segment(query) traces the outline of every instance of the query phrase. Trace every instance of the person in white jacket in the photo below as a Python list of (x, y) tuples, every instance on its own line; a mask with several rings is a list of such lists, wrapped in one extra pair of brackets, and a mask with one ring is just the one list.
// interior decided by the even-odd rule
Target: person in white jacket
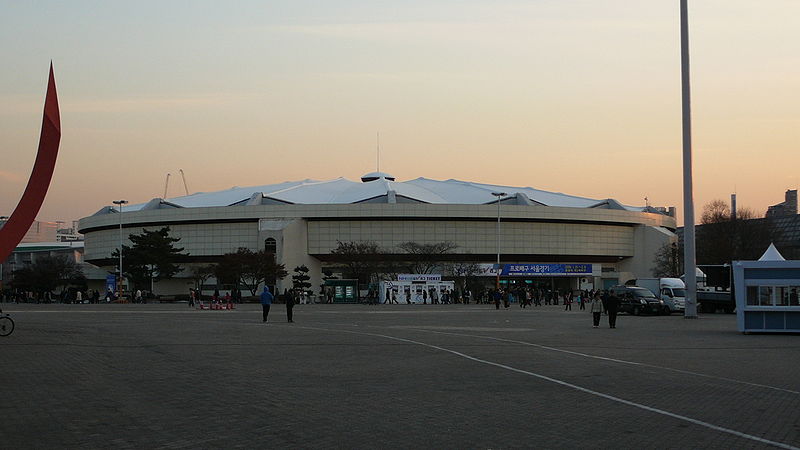
[(598, 328), (603, 310), (603, 304), (600, 295), (599, 291), (593, 295), (589, 309), (593, 317), (593, 328)]

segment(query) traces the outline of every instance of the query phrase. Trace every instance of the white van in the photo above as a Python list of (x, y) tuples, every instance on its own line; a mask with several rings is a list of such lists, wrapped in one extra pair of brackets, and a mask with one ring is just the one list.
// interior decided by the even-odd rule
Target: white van
[(647, 288), (657, 295), (664, 303), (665, 313), (671, 313), (677, 311), (683, 312), (685, 308), (685, 284), (680, 278), (640, 278), (635, 280), (635, 285), (641, 287)]

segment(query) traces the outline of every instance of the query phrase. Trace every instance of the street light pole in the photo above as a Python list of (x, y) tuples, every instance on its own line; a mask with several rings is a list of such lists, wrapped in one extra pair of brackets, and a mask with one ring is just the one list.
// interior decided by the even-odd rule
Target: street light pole
[[(4, 269), (3, 261), (0, 261), (0, 290), (1, 292), (4, 288), (6, 283), (5, 283), (3, 271)], [(0, 216), (0, 229), (3, 226), (9, 217), (7, 216)]]
[(697, 296), (696, 273), (695, 234), (693, 196), (692, 156), (691, 119), (690, 86), (689, 51), (688, 14), (687, 0), (680, 0), (681, 64), (682, 98), (682, 124), (684, 212), (684, 264), (686, 291), (684, 317), (688, 319), (697, 319)]
[(507, 195), (505, 192), (492, 192), (491, 194), (497, 198), (497, 215), (496, 238), (497, 264), (496, 265), (496, 289), (499, 290), (500, 286), (500, 202), (502, 198)]
[(119, 209), (120, 218), (119, 223), (119, 279), (117, 288), (118, 292), (118, 299), (122, 299), (122, 288), (123, 270), (122, 272), (123, 264), (123, 255), (122, 242), (123, 238), (122, 227), (122, 215), (123, 205), (129, 202), (126, 200), (116, 200), (111, 203), (118, 205)]

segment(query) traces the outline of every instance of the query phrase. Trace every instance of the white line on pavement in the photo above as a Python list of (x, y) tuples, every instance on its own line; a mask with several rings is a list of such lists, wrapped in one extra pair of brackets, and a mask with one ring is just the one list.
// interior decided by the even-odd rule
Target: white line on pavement
[(374, 333), (303, 326), (299, 328), (323, 331), (347, 333), (374, 336), (414, 344), (448, 353), (476, 362), (531, 376), (563, 386), (609, 400), (659, 414), (732, 435), (785, 449), (800, 450), (800, 448), (787, 444), (762, 438), (757, 436), (722, 427), (696, 419), (620, 398), (532, 372), (506, 365), (485, 360), (443, 347), (403, 338)]
[(480, 338), (502, 342), (513, 343), (536, 347), (542, 349), (574, 355), (589, 358), (624, 364), (670, 371), (678, 373), (713, 379), (774, 390), (797, 395), (800, 395), (800, 392), (768, 385), (754, 383), (723, 377), (667, 367), (606, 357), (599, 356), (547, 346), (530, 342), (514, 340), (482, 335), (472, 335), (468, 334), (438, 331), (420, 328), (415, 328), (413, 330), (438, 334), (466, 337)]

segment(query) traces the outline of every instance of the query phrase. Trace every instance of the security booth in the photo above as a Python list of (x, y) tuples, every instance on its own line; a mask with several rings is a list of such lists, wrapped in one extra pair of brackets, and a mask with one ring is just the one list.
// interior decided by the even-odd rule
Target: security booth
[(440, 274), (398, 274), (398, 280), (394, 281), (381, 281), (379, 285), (379, 302), (391, 304), (396, 302), (398, 304), (431, 304), (436, 300), (441, 304), (446, 294), (452, 294), (454, 290), (454, 281), (442, 281)]
[(334, 280), (330, 279), (325, 281), (325, 291), (331, 290), (333, 295), (333, 303), (358, 303), (358, 280), (354, 279), (336, 279)]
[(800, 302), (798, 298), (800, 291), (800, 261), (785, 261), (773, 244), (758, 261), (735, 261), (733, 265), (738, 331), (745, 333), (751, 332), (768, 333), (800, 333)]

